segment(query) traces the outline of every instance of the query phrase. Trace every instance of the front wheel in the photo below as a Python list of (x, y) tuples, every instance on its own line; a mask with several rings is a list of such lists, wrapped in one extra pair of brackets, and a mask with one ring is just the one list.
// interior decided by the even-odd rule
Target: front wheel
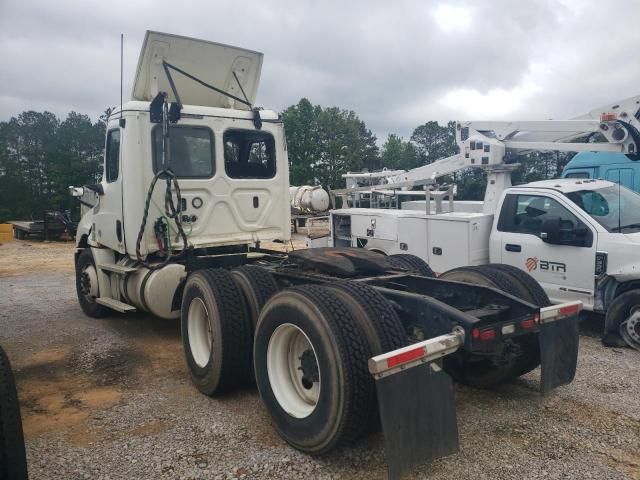
[(621, 338), (628, 346), (640, 351), (640, 289), (634, 289), (621, 294), (614, 299), (607, 311), (605, 321), (605, 335), (603, 338), (603, 343), (608, 346), (622, 346)]
[(76, 264), (76, 287), (77, 295), (81, 308), (86, 315), (93, 318), (100, 318), (106, 316), (110, 310), (95, 302), (99, 295), (98, 275), (94, 259), (90, 248), (84, 248), (78, 256)]

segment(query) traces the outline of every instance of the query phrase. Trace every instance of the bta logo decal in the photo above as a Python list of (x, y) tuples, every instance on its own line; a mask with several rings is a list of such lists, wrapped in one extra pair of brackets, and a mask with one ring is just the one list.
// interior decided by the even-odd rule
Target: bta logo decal
[(528, 257), (525, 264), (528, 271), (530, 272), (537, 269), (539, 267), (540, 271), (561, 272), (566, 273), (566, 264), (561, 262), (556, 262), (545, 260), (540, 260), (536, 257)]

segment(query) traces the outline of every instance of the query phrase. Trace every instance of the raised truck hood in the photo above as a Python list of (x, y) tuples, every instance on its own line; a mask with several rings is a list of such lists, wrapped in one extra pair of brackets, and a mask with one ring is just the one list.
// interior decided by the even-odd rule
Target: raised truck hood
[[(243, 89), (249, 103), (254, 104), (260, 77), (263, 58), (262, 53), (217, 43), (169, 34), (147, 31), (144, 40), (136, 72), (132, 93), (132, 100), (150, 101), (161, 91), (167, 92), (171, 101), (176, 101), (162, 64), (163, 60), (205, 82), (240, 98), (244, 98)], [(205, 87), (171, 69), (171, 74), (183, 104), (249, 110), (248, 106)], [(235, 77), (234, 71), (242, 86), (241, 90)]]

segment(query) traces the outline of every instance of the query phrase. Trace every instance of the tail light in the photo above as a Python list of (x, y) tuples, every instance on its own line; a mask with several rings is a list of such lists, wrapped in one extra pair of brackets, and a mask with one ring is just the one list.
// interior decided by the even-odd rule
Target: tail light
[(531, 317), (532, 318), (526, 319), (521, 321), (520, 326), (524, 329), (530, 329), (534, 327), (538, 324), (540, 320), (540, 316), (538, 312)]
[(484, 342), (493, 340), (496, 336), (495, 330), (490, 328), (481, 330), (475, 327), (472, 331), (472, 337), (477, 340), (483, 341)]

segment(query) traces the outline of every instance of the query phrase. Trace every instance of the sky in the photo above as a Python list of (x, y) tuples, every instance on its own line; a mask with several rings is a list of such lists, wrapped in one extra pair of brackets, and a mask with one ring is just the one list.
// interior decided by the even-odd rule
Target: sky
[(119, 103), (120, 33), (125, 35), (124, 60), (125, 100), (129, 95), (145, 30), (155, 30), (239, 46), (265, 53), (257, 105), (279, 111), (307, 96), (311, 103), (354, 110), (382, 142), (390, 132), (408, 138), (415, 127), (429, 120), (512, 120), (569, 118), (614, 101), (640, 94), (640, 0), (619, 0), (609, 3), (593, 0), (477, 0), (313, 1), (239, 0), (181, 1), (0, 0), (0, 120), (6, 120), (26, 110), (51, 111), (63, 118), (72, 110), (96, 118), (107, 107)]

